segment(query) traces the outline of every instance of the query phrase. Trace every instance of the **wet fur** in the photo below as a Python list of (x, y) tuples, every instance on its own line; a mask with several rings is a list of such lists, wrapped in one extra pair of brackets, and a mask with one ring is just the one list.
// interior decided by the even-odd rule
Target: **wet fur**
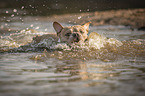
[(88, 31), (90, 22), (86, 23), (83, 25), (79, 25), (64, 27), (60, 24), (58, 22), (54, 22), (53, 25), (54, 28), (56, 32), (56, 34), (48, 34), (40, 36), (37, 36), (32, 39), (37, 43), (40, 43), (38, 42), (45, 40), (43, 39), (47, 39), (51, 38), (55, 41), (66, 42), (68, 44), (77, 43), (81, 43), (85, 42), (85, 41), (88, 37)]

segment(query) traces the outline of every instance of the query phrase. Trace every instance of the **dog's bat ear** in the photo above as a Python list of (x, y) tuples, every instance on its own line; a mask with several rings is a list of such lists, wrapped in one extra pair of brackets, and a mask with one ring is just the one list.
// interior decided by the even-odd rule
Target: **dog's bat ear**
[(63, 28), (62, 25), (57, 22), (53, 22), (53, 26), (55, 30), (57, 33), (58, 35), (60, 33)]
[(85, 30), (86, 28), (87, 33), (89, 29), (89, 26), (91, 22), (87, 22), (89, 23), (84, 23), (86, 24), (82, 25)]
[(89, 26), (91, 22), (87, 22), (89, 23), (85, 23), (83, 26), (84, 28), (88, 30)]

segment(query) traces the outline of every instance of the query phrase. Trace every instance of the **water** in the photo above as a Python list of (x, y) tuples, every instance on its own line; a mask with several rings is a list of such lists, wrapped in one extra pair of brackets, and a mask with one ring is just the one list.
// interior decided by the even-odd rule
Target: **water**
[[(121, 26), (123, 25), (117, 26), (108, 25), (104, 26), (91, 26), (90, 28), (89, 35), (92, 32), (98, 32), (92, 35), (97, 37), (88, 37), (91, 39), (86, 44), (69, 46), (63, 43), (54, 43), (49, 40), (44, 41), (38, 44), (31, 43), (33, 37), (37, 35), (41, 35), (49, 33), (54, 33), (52, 26), (52, 22), (47, 22), (44, 20), (37, 20), (29, 22), (29, 20), (26, 23), (26, 17), (24, 22), (18, 21), (8, 22), (10, 23), (2, 22), (0, 23), (1, 27), (1, 30), (10, 30), (1, 34), (0, 43), (0, 96), (23, 96), (28, 95), (41, 96), (39, 95), (46, 96), (82, 96), (82, 95), (87, 96), (95, 95), (106, 96), (144, 96), (145, 92), (145, 53), (145, 32), (136, 30), (132, 31), (129, 27)], [(70, 24), (61, 23), (65, 26)], [(30, 20), (32, 18), (34, 17), (29, 17)]]

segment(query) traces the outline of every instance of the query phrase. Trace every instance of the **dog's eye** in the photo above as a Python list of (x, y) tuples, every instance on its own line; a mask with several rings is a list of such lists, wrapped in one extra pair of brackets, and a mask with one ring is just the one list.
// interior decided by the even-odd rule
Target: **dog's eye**
[(70, 36), (71, 34), (72, 33), (69, 33), (65, 34), (65, 36)]
[(80, 31), (80, 33), (85, 33), (82, 31)]

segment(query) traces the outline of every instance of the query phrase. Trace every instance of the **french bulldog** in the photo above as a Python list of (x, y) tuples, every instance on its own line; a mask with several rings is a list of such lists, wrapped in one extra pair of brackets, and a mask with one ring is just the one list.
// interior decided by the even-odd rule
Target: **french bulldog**
[(78, 43), (82, 43), (86, 41), (88, 37), (87, 33), (88, 35), (88, 32), (89, 26), (91, 22), (86, 23), (82, 25), (76, 25), (72, 26), (64, 27), (59, 23), (57, 22), (53, 22), (53, 26), (56, 32), (56, 34), (48, 34), (40, 36), (37, 36), (33, 38), (34, 41), (38, 43), (43, 40), (45, 39), (52, 38), (54, 41), (59, 42), (64, 42), (68, 44)]

